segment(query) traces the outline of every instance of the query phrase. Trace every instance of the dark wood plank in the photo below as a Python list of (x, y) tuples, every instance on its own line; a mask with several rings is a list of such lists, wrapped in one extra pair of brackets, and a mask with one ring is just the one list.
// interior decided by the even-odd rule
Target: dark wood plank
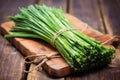
[(69, 10), (70, 14), (71, 14), (75, 16), (85, 22), (92, 27), (97, 30), (102, 31), (100, 32), (105, 32), (104, 29), (103, 24), (101, 20), (101, 16), (99, 11), (98, 2), (97, 1), (99, 0), (77, 0), (73, 1), (75, 0), (70, 0), (70, 12)]
[[(25, 67), (24, 64), (23, 59), (24, 59), (22, 55), (12, 46), (11, 45), (8, 41), (7, 43), (7, 40), (2, 37), (0, 33), (0, 61), (1, 59), (0, 64), (0, 80), (25, 80), (26, 76), (24, 72), (23, 71)], [(13, 1), (9, 0), (1, 0), (0, 3), (0, 24), (4, 22), (9, 20), (8, 17), (8, 16), (13, 15), (17, 13), (18, 13), (18, 7), (25, 7), (31, 4), (33, 4), (38, 0), (11, 0)]]
[(44, 4), (51, 7), (55, 7), (60, 8), (61, 7), (66, 13), (67, 9), (67, 0), (39, 0), (38, 3), (39, 4), (41, 5)]
[(118, 67), (116, 67), (112, 68), (114, 67), (109, 67), (102, 69), (98, 71), (92, 72), (80, 73), (76, 73), (69, 76), (71, 77), (67, 77), (66, 80), (119, 80), (120, 78), (120, 66)]
[(111, 64), (101, 69), (97, 70), (88, 71), (83, 73), (84, 72), (76, 73), (72, 74), (67, 77), (66, 76), (66, 80), (119, 80), (120, 78), (120, 53), (119, 55), (120, 51), (120, 45), (116, 50), (115, 57), (116, 58), (112, 60)]
[(23, 73), (23, 69), (25, 69), (24, 62), (24, 58), (23, 57), (11, 44), (0, 35), (0, 80), (24, 80), (25, 78), (25, 74)]
[(81, 73), (75, 73), (71, 75), (69, 76), (71, 77), (66, 77), (66, 80), (119, 80), (120, 78), (120, 54), (119, 56), (120, 50), (120, 45), (116, 51), (116, 58), (114, 59), (113, 60), (111, 64), (112, 65), (107, 66), (102, 69), (92, 71)]
[(120, 37), (120, 0), (100, 0), (100, 5), (101, 11), (103, 18), (107, 33), (111, 34), (112, 35), (119, 35)]
[[(69, 12), (77, 17), (90, 25), (92, 25), (90, 26), (102, 32), (106, 33), (105, 27), (104, 23), (103, 16), (101, 13), (101, 9), (99, 5), (98, 6), (99, 2), (98, 0), (79, 0), (73, 1), (75, 0), (70, 0), (70, 10)], [(111, 64), (111, 65), (105, 67), (105, 68), (98, 70), (89, 71), (82, 73), (75, 73), (71, 75), (66, 77), (66, 80), (119, 80), (120, 77), (119, 73), (120, 75), (120, 64), (119, 66), (120, 56), (119, 51), (120, 47), (119, 49), (117, 49), (115, 56), (116, 54), (116, 58), (114, 59), (113, 60)], [(104, 5), (104, 9), (106, 10), (105, 6), (107, 5)], [(108, 5), (112, 7), (112, 2), (111, 5)], [(102, 0), (102, 1), (106, 1), (106, 0)], [(107, 0), (109, 2), (111, 0)], [(116, 33), (118, 33), (117, 31)], [(114, 11), (113, 12), (114, 14)], [(112, 22), (112, 19), (111, 20)], [(112, 29), (111, 30), (112, 32)]]
[(38, 1), (36, 0), (11, 0), (13, 1), (9, 0), (0, 0), (0, 24), (4, 22), (5, 21), (9, 20), (8, 17), (8, 16), (13, 15), (17, 13), (18, 13), (18, 7), (26, 7), (31, 4), (34, 4)]
[[(46, 72), (42, 70), (43, 71), (39, 72), (35, 70), (33, 71), (32, 72), (28, 74), (28, 76), (27, 80), (64, 80), (64, 78), (63, 77), (59, 78), (54, 77), (47, 75), (47, 73)], [(30, 70), (31, 70), (37, 65), (32, 64), (31, 65)]]

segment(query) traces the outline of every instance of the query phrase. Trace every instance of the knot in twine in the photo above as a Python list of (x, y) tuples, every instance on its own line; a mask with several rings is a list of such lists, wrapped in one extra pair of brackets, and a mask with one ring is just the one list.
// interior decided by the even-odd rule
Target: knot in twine
[[(29, 73), (35, 70), (40, 71), (42, 70), (42, 65), (51, 58), (57, 57), (61, 57), (56, 55), (58, 55), (58, 52), (52, 52), (52, 53), (45, 55), (32, 55), (25, 57), (24, 61), (25, 59), (25, 64), (36, 64), (38, 66), (34, 66), (36, 67), (31, 70), (29, 71), (24, 70), (25, 73)], [(35, 59), (31, 61), (28, 61), (26, 60), (33, 57), (37, 57)]]
[[(24, 62), (25, 60), (25, 64), (35, 64), (38, 66), (35, 66), (35, 68), (29, 71), (25, 70), (24, 71), (25, 73), (29, 73), (35, 70), (40, 71), (42, 70), (42, 66), (45, 62), (51, 58), (57, 57), (61, 57), (59, 56), (55, 56), (59, 53), (57, 52), (53, 52), (47, 55), (32, 55), (25, 57)], [(77, 30), (79, 29), (71, 28), (64, 28), (62, 29), (61, 29), (57, 32), (56, 32), (51, 40), (51, 42), (50, 42), (53, 47), (56, 47), (54, 45), (55, 41), (59, 35), (66, 31), (73, 30)], [(84, 32), (88, 27), (88, 26), (86, 23), (84, 27), (81, 31), (82, 32)], [(37, 57), (35, 59), (31, 61), (28, 61), (26, 60), (33, 57)]]
[[(35, 70), (40, 71), (42, 70), (42, 66), (45, 62), (51, 58), (57, 57), (61, 57), (56, 55), (59, 53), (57, 52), (52, 52), (52, 53), (45, 55), (32, 55), (25, 57), (25, 63), (28, 64), (35, 64), (38, 66), (35, 66), (35, 68), (29, 71), (24, 70), (25, 73), (29, 73)], [(54, 46), (55, 41), (59, 35), (66, 31), (73, 30), (77, 30), (79, 29), (71, 28), (64, 28), (62, 29), (61, 29), (56, 33), (54, 35), (50, 43), (51, 43), (52, 46)], [(86, 23), (85, 26), (79, 31), (82, 32), (87, 31), (85, 30), (89, 27), (88, 26)], [(114, 36), (101, 44), (103, 44), (103, 45), (114, 39), (116, 36)], [(37, 57), (35, 59), (31, 61), (27, 61), (28, 58), (32, 58), (33, 57)]]
[(54, 42), (55, 44), (55, 41), (59, 35), (66, 31), (73, 30), (77, 30), (73, 28), (63, 28), (61, 29), (53, 35), (53, 39), (52, 37), (50, 44), (54, 47), (55, 47)]
[[(54, 47), (55, 47), (54, 43), (55, 45), (55, 41), (59, 35), (60, 35), (64, 32), (72, 30), (77, 30), (79, 29), (71, 28), (65, 27), (67, 28), (63, 28), (61, 29), (53, 35), (53, 39), (52, 37), (50, 44)], [(84, 26), (80, 32), (84, 32), (88, 27), (87, 23), (86, 25), (85, 23)]]

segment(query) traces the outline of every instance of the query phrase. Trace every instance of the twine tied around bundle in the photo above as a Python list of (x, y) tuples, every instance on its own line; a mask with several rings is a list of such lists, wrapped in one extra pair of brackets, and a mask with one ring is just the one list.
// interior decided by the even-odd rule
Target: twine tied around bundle
[[(35, 70), (40, 71), (42, 70), (42, 65), (51, 58), (55, 58), (53, 57), (57, 58), (55, 57), (60, 57), (58, 54), (58, 52), (52, 52), (52, 53), (45, 55), (32, 55), (25, 57), (24, 62), (25, 60), (25, 64), (36, 64), (38, 66), (35, 66), (32, 70), (28, 71), (24, 70), (25, 73), (29, 73)], [(35, 57), (35, 59), (31, 61), (27, 61), (27, 59)]]
[(56, 46), (54, 45), (55, 41), (59, 35), (66, 31), (73, 30), (77, 30), (74, 28), (64, 28), (62, 29), (61, 29), (57, 32), (56, 32), (51, 40), (51, 42), (50, 42), (53, 47)]
[[(47, 54), (47, 55), (41, 55), (39, 54), (39, 55), (30, 55), (30, 56), (25, 57), (25, 62), (26, 64), (36, 64), (37, 66), (34, 67), (32, 70), (29, 71), (24, 70), (25, 73), (29, 73), (32, 72), (32, 71), (37, 70), (37, 71), (41, 71), (42, 70), (42, 65), (51, 58), (61, 57), (58, 55), (58, 52), (52, 52), (53, 53)], [(56, 39), (57, 39), (58, 36), (64, 32), (66, 31), (69, 31), (69, 30), (79, 30), (74, 28), (63, 28), (63, 29), (61, 29), (58, 32), (54, 34), (53, 38), (52, 39), (51, 42), (50, 42), (53, 47), (55, 46), (54, 44)], [(80, 32), (83, 32), (86, 31), (87, 28), (88, 28), (88, 25), (86, 23), (84, 27), (85, 27), (80, 30)], [(109, 42), (110, 41), (115, 38), (116, 36), (114, 36), (113, 37), (105, 41), (105, 42), (102, 43), (103, 45)], [(32, 58), (32, 57), (35, 57), (35, 59), (31, 61), (27, 61), (27, 59)], [(58, 55), (58, 56), (57, 56)]]
[[(25, 57), (24, 62), (25, 60), (25, 64), (35, 64), (38, 66), (35, 66), (35, 68), (29, 71), (25, 70), (24, 71), (25, 73), (29, 73), (35, 70), (40, 71), (42, 70), (42, 65), (51, 58), (55, 58), (53, 57), (57, 58), (55, 57), (61, 57), (56, 55), (58, 55), (58, 52), (52, 52), (52, 53), (45, 55), (32, 55)], [(54, 43), (58, 36), (64, 32), (66, 31), (73, 30), (77, 30), (79, 29), (71, 28), (62, 28), (64, 29), (60, 29), (57, 33), (55, 33), (51, 41), (51, 44), (54, 48)], [(83, 32), (89, 27), (87, 26), (89, 25), (85, 24), (84, 28), (81, 29), (81, 32)], [(27, 59), (35, 57), (35, 59), (31, 61), (27, 61)]]
[[(55, 47), (54, 42), (55, 44), (55, 41), (59, 35), (60, 35), (64, 32), (72, 30), (79, 30), (75, 28), (69, 28), (68, 27), (60, 29), (58, 32), (56, 32), (51, 40), (50, 44), (54, 47)], [(82, 30), (79, 32), (84, 32), (88, 27), (88, 25), (87, 24), (83, 24), (85, 25), (83, 29), (82, 27)]]

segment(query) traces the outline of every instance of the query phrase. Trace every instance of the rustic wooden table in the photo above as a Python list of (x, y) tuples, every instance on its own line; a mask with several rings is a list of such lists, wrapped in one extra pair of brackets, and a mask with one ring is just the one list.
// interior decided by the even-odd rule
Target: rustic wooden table
[[(54, 6), (58, 7), (61, 6), (64, 10), (64, 11), (73, 15), (85, 22), (87, 23), (95, 29), (103, 33), (107, 33), (111, 35), (116, 35), (120, 36), (120, 0), (0, 0), (0, 24), (6, 21), (8, 21), (8, 16), (11, 15), (18, 13), (18, 7), (23, 7), (27, 6), (31, 4), (43, 4), (43, 3), (49, 6)], [(9, 42), (0, 34), (0, 80), (120, 80), (120, 53), (120, 48), (116, 51), (118, 51), (118, 59), (115, 64), (117, 64), (117, 66), (107, 69), (108, 70), (104, 69), (96, 72), (88, 72), (83, 74), (79, 73), (75, 73), (61, 78), (56, 78), (49, 76), (43, 71), (39, 73), (36, 74), (38, 75), (28, 75), (23, 72), (23, 70), (27, 67), (24, 64), (24, 56), (21, 55), (23, 54), (19, 51)], [(32, 65), (28, 65), (27, 68), (28, 69), (33, 66)]]

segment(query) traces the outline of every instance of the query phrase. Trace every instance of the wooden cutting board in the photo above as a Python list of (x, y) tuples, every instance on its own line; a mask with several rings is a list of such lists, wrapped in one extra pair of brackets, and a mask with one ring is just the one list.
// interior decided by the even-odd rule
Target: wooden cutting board
[[(53, 47), (41, 40), (34, 39), (20, 38), (11, 38), (9, 39), (12, 44), (19, 50), (20, 50), (25, 57), (31, 55), (38, 55), (36, 54), (46, 55), (50, 54), (55, 51), (56, 51)], [(87, 25), (87, 24), (83, 22), (80, 20), (79, 20), (75, 17), (69, 14), (65, 14), (65, 15), (67, 18), (75, 27), (76, 28), (81, 31), (85, 34), (89, 36), (93, 37), (102, 42), (106, 42), (107, 40), (112, 39), (105, 44), (106, 45), (112, 45), (113, 42), (117, 42), (118, 40), (118, 38), (112, 38), (111, 36), (107, 35), (104, 34), (91, 28), (90, 26), (86, 27)], [(48, 74), (53, 76), (60, 77), (65, 76), (73, 72), (72, 71), (72, 70), (62, 57), (55, 57), (57, 58), (52, 58), (45, 62), (43, 66), (43, 67), (47, 72)], [(14, 24), (14, 22), (10, 21), (8, 22), (6, 22), (2, 24), (1, 25), (0, 29), (3, 35), (8, 34), (12, 34), (9, 31)], [(31, 58), (30, 60), (32, 60)]]

